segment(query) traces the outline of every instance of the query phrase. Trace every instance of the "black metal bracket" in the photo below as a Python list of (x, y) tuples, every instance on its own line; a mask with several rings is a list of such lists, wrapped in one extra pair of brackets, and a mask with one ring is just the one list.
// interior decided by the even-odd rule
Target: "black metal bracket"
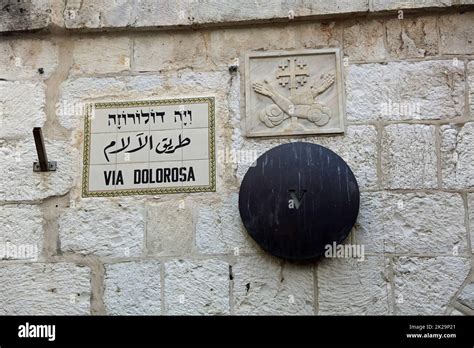
[(56, 171), (57, 167), (57, 162), (55, 161), (48, 162), (42, 131), (40, 127), (34, 127), (33, 132), (38, 158), (38, 162), (33, 162), (33, 172), (37, 172)]

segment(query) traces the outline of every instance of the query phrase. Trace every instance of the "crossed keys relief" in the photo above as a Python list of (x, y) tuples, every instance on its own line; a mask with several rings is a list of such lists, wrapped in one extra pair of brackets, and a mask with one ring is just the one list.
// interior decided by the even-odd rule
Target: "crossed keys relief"
[(247, 137), (285, 136), (294, 135), (329, 134), (345, 133), (345, 105), (342, 60), (342, 51), (336, 47), (331, 48), (250, 52), (245, 55), (245, 133)]
[(261, 109), (258, 113), (258, 117), (266, 126), (271, 128), (280, 125), (284, 120), (291, 119), (292, 128), (296, 126), (299, 119), (305, 119), (313, 123), (319, 127), (326, 125), (330, 120), (332, 116), (331, 109), (321, 101), (318, 101), (318, 97), (329, 89), (335, 82), (335, 77), (333, 73), (328, 73), (312, 83), (307, 83), (310, 79), (310, 73), (304, 61), (296, 58), (285, 58), (278, 66), (275, 77), (279, 85), (289, 90), (291, 96), (287, 97), (278, 92), (277, 88), (266, 78), (261, 82), (257, 82), (253, 83), (252, 87), (255, 92), (271, 99), (273, 103)]

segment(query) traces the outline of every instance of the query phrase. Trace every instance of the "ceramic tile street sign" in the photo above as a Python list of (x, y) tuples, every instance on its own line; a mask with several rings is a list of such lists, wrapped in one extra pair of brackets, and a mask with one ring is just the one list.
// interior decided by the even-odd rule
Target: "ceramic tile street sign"
[(250, 137), (313, 134), (344, 133), (344, 102), (342, 73), (339, 48), (332, 49), (266, 52), (253, 53), (246, 55), (245, 73), (246, 135)]
[(151, 101), (95, 103), (89, 105), (85, 125), (83, 184), (83, 197), (96, 197), (170, 193), (215, 191), (215, 151), (214, 147), (215, 135), (214, 121), (215, 101), (213, 97), (187, 98), (155, 100)]

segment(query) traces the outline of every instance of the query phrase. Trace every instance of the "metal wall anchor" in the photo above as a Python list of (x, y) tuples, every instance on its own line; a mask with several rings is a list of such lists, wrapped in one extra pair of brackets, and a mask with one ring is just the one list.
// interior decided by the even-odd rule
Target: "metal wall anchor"
[(57, 167), (57, 162), (55, 161), (48, 162), (42, 131), (40, 127), (34, 127), (33, 132), (38, 158), (38, 162), (33, 162), (33, 172), (37, 172), (56, 171)]

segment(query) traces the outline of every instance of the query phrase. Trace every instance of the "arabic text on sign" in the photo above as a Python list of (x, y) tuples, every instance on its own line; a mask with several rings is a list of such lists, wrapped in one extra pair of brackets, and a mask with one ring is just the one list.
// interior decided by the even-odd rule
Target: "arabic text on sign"
[[(107, 162), (110, 162), (109, 155), (112, 154), (116, 154), (121, 152), (130, 153), (136, 152), (147, 147), (150, 151), (154, 151), (158, 154), (166, 153), (167, 154), (174, 153), (178, 149), (190, 145), (192, 141), (187, 137), (183, 138), (180, 133), (177, 140), (173, 141), (173, 138), (169, 137), (161, 138), (154, 147), (154, 142), (153, 135), (146, 135), (142, 132), (136, 134), (138, 141), (138, 146), (133, 146), (129, 149), (131, 142), (131, 136), (121, 137), (120, 146), (121, 147), (117, 148), (117, 142), (113, 140), (104, 148), (103, 152)], [(109, 150), (115, 147), (116, 148), (110, 151)]]

